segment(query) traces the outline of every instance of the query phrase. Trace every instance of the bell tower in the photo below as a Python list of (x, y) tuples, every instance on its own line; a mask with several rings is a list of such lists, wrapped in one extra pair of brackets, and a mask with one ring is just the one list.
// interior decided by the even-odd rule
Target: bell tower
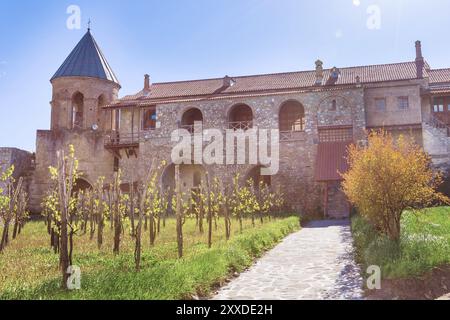
[(88, 28), (86, 33), (50, 80), (53, 88), (53, 92), (51, 104), (51, 130), (58, 130), (60, 129), (80, 131), (87, 130), (101, 131), (106, 129), (111, 121), (102, 109), (103, 106), (118, 98), (118, 93), (120, 89), (120, 85), (114, 73)]
[(120, 88), (120, 84), (105, 57), (88, 29), (86, 33), (50, 80), (52, 86), (51, 117), (51, 130), (38, 130), (36, 141), (36, 165), (30, 187), (30, 210), (34, 212), (40, 212), (42, 200), (46, 193), (52, 187), (48, 168), (56, 164), (58, 151), (67, 149), (68, 145), (73, 145), (79, 162), (79, 169), (82, 176), (76, 186), (92, 186), (100, 176), (110, 179), (114, 171), (114, 156), (104, 148), (104, 141), (105, 131), (111, 128), (111, 118), (101, 107), (117, 99)]

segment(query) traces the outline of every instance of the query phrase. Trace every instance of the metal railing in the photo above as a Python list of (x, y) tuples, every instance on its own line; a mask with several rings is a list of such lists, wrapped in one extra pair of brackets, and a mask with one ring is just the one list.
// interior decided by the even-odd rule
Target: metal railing
[(233, 122), (228, 122), (228, 125), (229, 129), (236, 130), (243, 130), (245, 131), (251, 129), (253, 126), (253, 121), (237, 121)]

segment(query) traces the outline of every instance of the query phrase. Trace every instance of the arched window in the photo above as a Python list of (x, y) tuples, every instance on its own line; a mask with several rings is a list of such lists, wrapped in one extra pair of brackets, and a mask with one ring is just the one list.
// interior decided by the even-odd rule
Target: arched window
[(280, 131), (284, 132), (293, 131), (305, 131), (305, 114), (304, 107), (299, 102), (295, 101), (288, 101), (282, 105), (280, 109), (279, 120), (279, 127)]
[(194, 131), (194, 126), (196, 122), (203, 122), (203, 117), (202, 113), (199, 109), (195, 108), (193, 108), (188, 110), (183, 114), (181, 122), (181, 127), (188, 130), (189, 132), (193, 133)]
[(96, 123), (99, 127), (102, 123), (103, 107), (104, 106), (106, 105), (106, 100), (104, 96), (105, 95), (100, 95), (98, 99), (97, 108), (97, 118)]
[(234, 106), (231, 110), (229, 114), (229, 128), (232, 129), (236, 130), (240, 129), (245, 130), (249, 129), (253, 127), (253, 113), (251, 108), (247, 105), (243, 104), (239, 104), (239, 105)]
[(83, 119), (84, 101), (84, 97), (81, 93), (77, 92), (72, 98), (72, 128), (75, 129), (82, 129), (83, 127)]

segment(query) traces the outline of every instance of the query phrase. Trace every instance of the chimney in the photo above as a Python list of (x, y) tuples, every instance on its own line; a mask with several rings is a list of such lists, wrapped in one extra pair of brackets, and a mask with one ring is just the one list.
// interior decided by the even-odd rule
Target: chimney
[(235, 80), (227, 75), (227, 76), (224, 77), (223, 82), (223, 88), (227, 88), (231, 87), (235, 84)]
[(144, 79), (144, 91), (149, 92), (150, 90), (150, 76), (147, 74), (145, 74)]
[(318, 85), (322, 85), (323, 77), (323, 62), (321, 60), (317, 60), (315, 63), (316, 67), (316, 79), (315, 84)]
[(420, 41), (416, 41), (415, 45), (416, 49), (416, 59), (415, 61), (416, 65), (417, 77), (418, 79), (422, 79), (423, 77), (423, 71), (425, 64), (424, 58), (422, 54), (422, 48), (421, 43)]

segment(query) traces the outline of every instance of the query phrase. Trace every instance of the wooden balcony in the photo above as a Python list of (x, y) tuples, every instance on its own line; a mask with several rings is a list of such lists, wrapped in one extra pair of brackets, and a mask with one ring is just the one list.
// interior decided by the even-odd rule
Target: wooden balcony
[(280, 131), (280, 140), (281, 142), (294, 141), (304, 141), (306, 137), (304, 131), (295, 131), (291, 130), (289, 131)]
[(113, 131), (106, 134), (104, 142), (105, 148), (112, 149), (121, 149), (135, 147), (139, 147), (139, 143), (141, 140), (141, 133), (131, 133), (125, 134)]
[(233, 122), (229, 122), (228, 125), (229, 129), (236, 130), (243, 130), (245, 131), (250, 129), (253, 128), (253, 121), (237, 121)]

